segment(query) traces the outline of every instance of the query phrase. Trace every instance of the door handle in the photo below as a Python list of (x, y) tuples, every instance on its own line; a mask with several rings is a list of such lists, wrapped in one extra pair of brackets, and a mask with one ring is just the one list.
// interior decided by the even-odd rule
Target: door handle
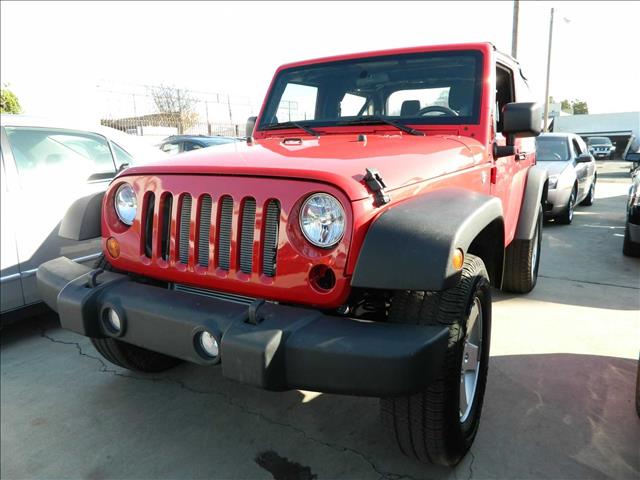
[(529, 154), (525, 152), (518, 152), (515, 157), (517, 161), (519, 161), (526, 160)]

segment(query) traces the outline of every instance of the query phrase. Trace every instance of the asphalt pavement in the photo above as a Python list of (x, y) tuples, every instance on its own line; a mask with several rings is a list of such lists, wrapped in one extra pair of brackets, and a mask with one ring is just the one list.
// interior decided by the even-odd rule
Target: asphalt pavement
[(42, 478), (125, 479), (181, 479), (204, 478), (301, 480), (346, 478), (355, 479), (424, 479), (547, 478), (552, 479), (640, 478), (640, 421), (634, 410), (635, 379), (640, 343), (640, 260), (622, 256), (624, 212), (629, 179), (625, 163), (600, 161), (600, 175), (594, 206), (577, 208), (572, 226), (545, 224), (539, 283), (531, 294), (518, 296), (495, 292), (489, 379), (479, 433), (469, 455), (454, 469), (432, 468), (404, 458), (378, 423), (378, 400), (296, 391), (281, 393), (266, 392), (222, 378), (219, 368), (184, 364), (163, 375), (133, 374), (103, 361), (85, 338), (60, 329), (55, 314), (40, 315), (5, 328), (1, 335), (1, 411), (0, 476), (4, 479)]

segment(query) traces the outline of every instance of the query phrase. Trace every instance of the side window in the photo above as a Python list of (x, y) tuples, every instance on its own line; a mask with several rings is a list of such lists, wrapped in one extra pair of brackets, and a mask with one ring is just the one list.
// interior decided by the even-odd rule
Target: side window
[(279, 103), (276, 115), (278, 119), (269, 119), (268, 124), (276, 121), (280, 123), (290, 121), (311, 120), (315, 119), (316, 104), (318, 92), (318, 88), (313, 86), (293, 83), (289, 83), (286, 87)]
[(17, 127), (7, 127), (6, 131), (22, 186), (42, 184), (51, 184), (56, 182), (65, 183), (72, 181), (86, 181), (93, 175), (115, 173), (115, 166), (108, 143), (104, 137), (90, 133), (53, 129)]
[(498, 65), (496, 71), (496, 106), (497, 128), (498, 133), (503, 131), (503, 123), (501, 115), (503, 109), (506, 104), (515, 101), (513, 77), (513, 72), (509, 69), (501, 65)]
[(202, 145), (190, 141), (186, 141), (185, 143), (184, 141), (184, 146), (183, 151), (189, 151), (203, 148)]
[(127, 164), (131, 166), (135, 163), (133, 157), (130, 155), (123, 149), (116, 144), (112, 142), (112, 146), (118, 168), (123, 164)]

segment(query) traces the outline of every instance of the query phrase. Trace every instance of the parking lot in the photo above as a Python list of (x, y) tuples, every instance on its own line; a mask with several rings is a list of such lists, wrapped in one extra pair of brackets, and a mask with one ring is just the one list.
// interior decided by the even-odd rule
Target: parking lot
[(104, 362), (85, 338), (59, 329), (55, 314), (42, 315), (5, 328), (2, 333), (1, 360), (2, 385), (1, 394), (1, 478), (274, 478), (278, 479), (381, 478), (637, 478), (640, 474), (640, 421), (634, 410), (635, 379), (640, 335), (640, 260), (622, 256), (626, 196), (629, 184), (628, 165), (621, 162), (600, 163), (596, 201), (592, 207), (578, 207), (572, 226), (545, 224), (539, 283), (530, 295), (518, 296), (494, 292), (494, 318), (489, 379), (479, 434), (469, 455), (453, 470), (429, 467), (404, 459), (378, 423), (378, 400), (295, 391), (275, 394), (223, 379), (219, 368), (183, 364), (166, 374), (145, 376), (128, 372)]

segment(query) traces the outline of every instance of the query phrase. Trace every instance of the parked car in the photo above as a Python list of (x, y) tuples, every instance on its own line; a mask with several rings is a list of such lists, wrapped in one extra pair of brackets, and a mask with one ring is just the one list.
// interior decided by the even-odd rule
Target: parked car
[(549, 176), (548, 194), (545, 210), (545, 217), (563, 224), (571, 224), (574, 213), (574, 207), (578, 204), (586, 206), (592, 205), (594, 201), (597, 178), (597, 169), (595, 160), (580, 137), (569, 133), (546, 133), (536, 137), (536, 154), (539, 164), (548, 170)]
[(636, 257), (640, 257), (640, 167), (637, 167), (632, 174), (632, 184), (629, 191), (627, 204), (626, 219), (623, 246), (623, 251), (624, 255)]
[(542, 127), (540, 106), (522, 100), (531, 95), (518, 63), (486, 42), (370, 52), (286, 65), (278, 69), (254, 130), (235, 150), (203, 149), (168, 161), (124, 170), (110, 186), (103, 202), (102, 240), (105, 254), (102, 272), (61, 257), (38, 269), (39, 291), (59, 314), (62, 326), (88, 337), (107, 360), (128, 370), (163, 371), (184, 360), (211, 367), (222, 360), (222, 376), (271, 390), (301, 389), (381, 398), (381, 413), (403, 452), (418, 459), (446, 465), (458, 464), (470, 447), (478, 429), (487, 378), (491, 329), (491, 285), (511, 292), (530, 292), (537, 283), (547, 171), (536, 164), (534, 138)]
[(171, 154), (175, 154), (203, 148), (237, 142), (240, 140), (234, 137), (216, 136), (192, 135), (176, 135), (165, 138), (159, 146), (160, 149), (165, 152)]
[(93, 238), (80, 241), (63, 238), (59, 235), (59, 228), (68, 209), (79, 199), (104, 190), (122, 166), (136, 164), (137, 159), (155, 159), (163, 154), (126, 134), (106, 127), (81, 125), (19, 115), (1, 115), (1, 160), (2, 164), (1, 241), (2, 246), (0, 283), (1, 313), (6, 313), (38, 302), (40, 298), (36, 286), (35, 272), (40, 264), (62, 255), (81, 263), (92, 265), (100, 254), (100, 240)]
[(595, 158), (600, 159), (613, 159), (615, 151), (615, 148), (611, 141), (608, 137), (588, 137), (588, 147), (589, 151)]

